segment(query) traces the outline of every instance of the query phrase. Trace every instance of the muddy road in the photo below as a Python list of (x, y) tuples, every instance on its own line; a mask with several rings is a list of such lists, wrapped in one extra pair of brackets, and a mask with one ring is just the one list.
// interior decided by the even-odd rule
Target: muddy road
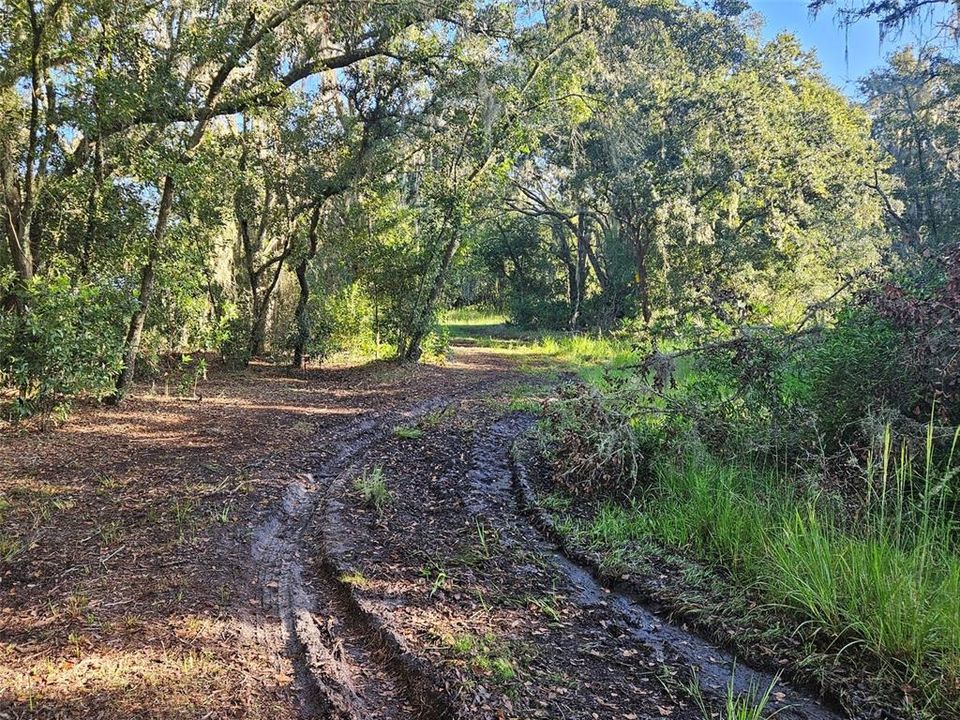
[[(525, 500), (525, 463), (513, 460), (512, 448), (532, 425), (532, 417), (509, 409), (518, 385), (550, 387), (556, 376), (523, 373), (515, 352), (459, 347), (444, 367), (375, 364), (301, 372), (265, 365), (211, 375), (200, 402), (185, 402), (154, 387), (142, 388), (120, 408), (83, 408), (60, 430), (50, 433), (13, 432), (0, 437), (0, 539), (6, 543), (0, 569), (0, 718), (221, 718), (285, 720), (296, 718), (591, 718), (703, 720), (691, 687), (696, 682), (714, 710), (733, 672), (733, 657), (648, 610), (638, 599), (601, 584), (586, 564), (564, 555)], [(819, 720), (840, 716), (810, 696), (780, 683), (773, 694), (782, 719)], [(737, 664), (735, 685), (766, 687), (772, 678)], [(525, 355), (526, 370), (542, 361)]]
[[(515, 461), (511, 451), (533, 425), (531, 416), (507, 409), (510, 386), (527, 381), (502, 355), (462, 347), (446, 372), (412, 380), (348, 420), (330, 424), (311, 437), (301, 472), (290, 480), (279, 501), (263, 512), (251, 535), (250, 571), (260, 592), (257, 612), (249, 614), (254, 640), (270, 648), (278, 664), (292, 663), (295, 693), (302, 716), (324, 718), (704, 718), (693, 685), (709, 708), (719, 711), (730, 678), (739, 692), (770, 686), (773, 676), (738, 663), (730, 654), (655, 615), (636, 598), (603, 586), (588, 568), (563, 554), (528, 506), (523, 463)], [(846, 716), (805, 692), (780, 682), (771, 701), (781, 719), (829, 720)]]

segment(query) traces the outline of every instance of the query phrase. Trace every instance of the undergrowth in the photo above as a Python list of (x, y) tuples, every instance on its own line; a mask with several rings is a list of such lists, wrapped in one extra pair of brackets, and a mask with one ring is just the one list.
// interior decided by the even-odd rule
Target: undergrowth
[(655, 465), (655, 481), (631, 503), (603, 503), (584, 528), (565, 527), (578, 533), (609, 561), (622, 562), (651, 539), (722, 567), (734, 585), (752, 588), (767, 605), (791, 612), (807, 629), (830, 639), (838, 656), (855, 644), (869, 651), (927, 713), (956, 712), (960, 706), (960, 568), (956, 524), (946, 506), (954, 496), (953, 477), (934, 456), (932, 433), (919, 468), (905, 448), (896, 449), (889, 433), (879, 456), (868, 464), (863, 480), (870, 493), (866, 503), (854, 517), (848, 517), (830, 494), (802, 489), (782, 475), (718, 460), (700, 453)]
[(767, 709), (775, 687), (780, 678), (779, 674), (775, 677), (768, 687), (764, 689), (753, 684), (743, 693), (737, 693), (735, 686), (736, 666), (733, 673), (727, 685), (723, 708), (718, 715), (709, 708), (700, 688), (695, 674), (689, 689), (690, 693), (702, 714), (703, 720), (713, 720), (718, 717), (722, 720), (771, 720), (779, 713)]

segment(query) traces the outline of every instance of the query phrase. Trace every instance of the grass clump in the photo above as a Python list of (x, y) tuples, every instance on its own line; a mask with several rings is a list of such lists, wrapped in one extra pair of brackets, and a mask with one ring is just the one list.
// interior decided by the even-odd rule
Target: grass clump
[(393, 434), (397, 437), (402, 439), (411, 440), (419, 439), (424, 435), (424, 431), (416, 426), (398, 425), (393, 428)]
[(372, 469), (364, 470), (361, 476), (354, 481), (354, 488), (359, 492), (364, 503), (373, 508), (381, 516), (394, 498), (386, 483), (385, 475), (381, 466), (375, 465)]
[(473, 670), (483, 675), (487, 675), (500, 682), (506, 682), (516, 678), (517, 672), (508, 647), (492, 633), (478, 635), (468, 632), (444, 635), (441, 639), (442, 643), (456, 655), (464, 659)]
[(957, 544), (957, 528), (949, 507), (951, 474), (938, 472), (929, 440), (924, 467), (916, 468), (905, 450), (895, 454), (889, 432), (879, 462), (868, 464), (864, 481), (871, 490), (865, 506), (855, 518), (844, 515), (826, 495), (799, 491), (781, 476), (697, 455), (658, 465), (655, 484), (634, 504), (603, 504), (579, 535), (608, 557), (622, 557), (645, 538), (652, 538), (722, 566), (737, 585), (753, 587), (769, 605), (789, 610), (811, 629), (845, 646), (856, 644), (868, 650), (894, 678), (917, 689), (933, 708), (957, 710), (960, 669), (960, 559)]
[(723, 706), (719, 713), (710, 710), (697, 681), (696, 672), (690, 686), (689, 691), (701, 712), (704, 720), (713, 720), (717, 718), (721, 720), (771, 720), (780, 712), (767, 710), (774, 689), (780, 678), (779, 673), (765, 690), (755, 684), (751, 684), (745, 692), (738, 693), (735, 686), (736, 667), (733, 674), (728, 682)]

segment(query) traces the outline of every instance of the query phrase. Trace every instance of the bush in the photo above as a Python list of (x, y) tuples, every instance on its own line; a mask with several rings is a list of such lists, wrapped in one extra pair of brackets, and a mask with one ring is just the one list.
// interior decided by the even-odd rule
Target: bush
[(903, 363), (899, 335), (891, 323), (868, 309), (857, 308), (843, 315), (837, 324), (809, 342), (784, 365), (779, 380), (782, 396), (788, 406), (802, 406), (815, 411), (818, 429), (830, 446), (852, 440), (861, 419), (877, 408), (887, 407), (909, 412), (918, 397), (914, 378)]
[(573, 494), (582, 496), (600, 493), (619, 495), (630, 495), (636, 485), (648, 455), (643, 449), (640, 437), (629, 417), (615, 399), (594, 389), (574, 384), (560, 387), (560, 398), (546, 407), (541, 423), (541, 433), (547, 444), (546, 450), (554, 465), (556, 480)]
[(64, 418), (74, 397), (84, 396), (100, 399), (113, 391), (116, 376), (122, 366), (124, 343), (124, 325), (117, 318), (125, 318), (130, 310), (119, 289), (89, 284), (72, 285), (67, 277), (36, 278), (18, 292), (24, 313), (8, 312), (0, 317), (0, 385), (13, 390), (15, 397), (8, 410), (13, 422), (37, 414), (45, 422), (52, 413)]
[(444, 325), (436, 325), (423, 341), (423, 348), (426, 358), (443, 361), (450, 351), (451, 339), (450, 331), (448, 327)]
[(570, 310), (567, 302), (528, 295), (512, 294), (508, 299), (508, 313), (511, 322), (521, 327), (536, 329), (566, 329), (570, 322)]
[(698, 432), (714, 453), (727, 457), (746, 455), (791, 456), (831, 454), (847, 446), (866, 446), (873, 440), (862, 436), (863, 419), (887, 412), (888, 408), (907, 413), (917, 398), (916, 386), (903, 361), (901, 336), (889, 322), (867, 308), (856, 307), (843, 314), (835, 326), (801, 337), (765, 328), (696, 354), (692, 372), (673, 393), (686, 415), (696, 421)]
[(250, 344), (250, 320), (242, 315), (238, 315), (226, 321), (224, 330), (220, 344), (219, 351), (224, 362), (229, 368), (237, 370), (245, 368), (251, 359)]

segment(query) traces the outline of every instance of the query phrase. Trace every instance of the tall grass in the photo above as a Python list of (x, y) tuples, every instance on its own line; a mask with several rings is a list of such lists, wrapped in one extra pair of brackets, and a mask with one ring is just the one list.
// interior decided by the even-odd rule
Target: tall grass
[[(777, 710), (767, 711), (775, 686), (780, 680), (779, 672), (765, 689), (755, 684), (751, 683), (746, 692), (738, 693), (735, 687), (736, 666), (727, 686), (723, 707), (719, 714), (719, 720), (771, 720), (779, 714)], [(717, 715), (708, 707), (694, 673), (694, 680), (690, 688), (691, 694), (702, 714), (703, 720), (713, 720)]]
[(843, 515), (826, 498), (796, 490), (796, 484), (776, 475), (732, 466), (701, 455), (657, 467), (657, 481), (643, 502), (619, 508), (607, 507), (597, 515), (589, 531), (594, 544), (613, 554), (622, 553), (626, 543), (648, 535), (724, 566), (736, 582), (755, 587), (770, 605), (789, 609), (821, 635), (834, 638), (836, 651), (855, 643), (867, 648), (899, 679), (915, 687), (936, 706), (947, 703), (955, 710), (960, 700), (960, 570), (956, 521), (950, 508), (952, 478), (953, 448), (945, 465), (934, 458), (932, 434), (928, 434), (925, 454), (916, 464), (905, 448), (896, 450), (889, 433), (876, 461), (868, 463), (864, 479), (869, 489), (865, 509), (853, 519)]
[(922, 467), (916, 467), (905, 446), (896, 452), (888, 429), (878, 465), (869, 462), (866, 479), (869, 492), (865, 513), (849, 526), (818, 516), (812, 506), (804, 513), (795, 513), (782, 524), (781, 541), (768, 543), (776, 572), (766, 581), (771, 593), (779, 601), (810, 616), (836, 634), (859, 639), (880, 657), (903, 669), (912, 682), (956, 687), (960, 672), (960, 554), (957, 543), (956, 522), (949, 506), (954, 452), (957, 440), (955, 436), (945, 467), (935, 462), (932, 426), (928, 430)]
[(447, 325), (486, 326), (503, 325), (508, 321), (505, 314), (494, 309), (478, 306), (449, 309), (442, 314), (441, 323)]

